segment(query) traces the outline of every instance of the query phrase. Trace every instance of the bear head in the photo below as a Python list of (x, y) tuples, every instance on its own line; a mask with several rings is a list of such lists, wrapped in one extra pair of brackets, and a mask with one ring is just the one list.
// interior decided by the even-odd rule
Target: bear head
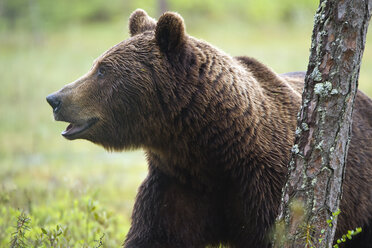
[[(190, 37), (185, 33), (184, 21), (180, 15), (170, 12), (164, 13), (157, 22), (148, 16), (144, 10), (137, 10), (131, 14), (129, 22), (130, 38), (121, 42), (108, 50), (95, 60), (90, 71), (75, 81), (47, 97), (48, 103), (52, 106), (55, 120), (70, 123), (62, 135), (68, 139), (85, 139), (101, 145), (110, 150), (118, 150), (143, 147), (160, 147), (170, 139), (170, 134), (180, 132), (174, 124), (174, 119), (179, 115), (182, 108), (189, 100), (188, 92), (193, 82), (197, 82), (197, 77), (190, 72), (197, 61), (188, 41)], [(178, 92), (182, 88), (182, 94)]]

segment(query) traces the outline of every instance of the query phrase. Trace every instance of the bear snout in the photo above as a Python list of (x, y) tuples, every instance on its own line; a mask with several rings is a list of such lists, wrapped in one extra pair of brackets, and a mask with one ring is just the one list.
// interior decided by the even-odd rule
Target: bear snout
[(61, 108), (62, 103), (61, 99), (58, 95), (57, 93), (53, 93), (53, 94), (48, 95), (46, 98), (47, 101), (53, 109), (54, 114), (57, 114)]

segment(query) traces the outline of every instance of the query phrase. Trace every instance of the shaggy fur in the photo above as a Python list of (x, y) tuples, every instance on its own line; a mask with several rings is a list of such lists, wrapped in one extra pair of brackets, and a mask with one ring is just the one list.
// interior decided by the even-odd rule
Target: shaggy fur
[[(131, 15), (129, 27), (132, 37), (113, 47), (96, 60), (92, 69), (83, 77), (51, 96), (56, 119), (71, 122), (73, 126), (81, 127), (90, 120), (94, 120), (89, 127), (78, 133), (64, 135), (70, 139), (82, 138), (101, 145), (110, 150), (141, 148), (145, 149), (149, 166), (149, 174), (139, 189), (132, 217), (132, 225), (123, 245), (128, 248), (159, 247), (165, 248), (217, 246), (221, 243), (233, 247), (269, 247), (268, 236), (276, 217), (288, 164), (296, 126), (296, 115), (300, 107), (304, 73), (277, 74), (256, 60), (246, 57), (233, 58), (205, 42), (196, 39), (186, 34), (183, 19), (176, 13), (164, 13), (157, 23), (142, 10), (138, 10)], [(356, 240), (353, 247), (360, 247), (364, 244), (371, 244), (372, 180), (372, 101), (359, 91), (355, 102), (353, 133), (347, 164), (344, 192), (338, 224), (337, 235), (363, 225), (364, 240)]]

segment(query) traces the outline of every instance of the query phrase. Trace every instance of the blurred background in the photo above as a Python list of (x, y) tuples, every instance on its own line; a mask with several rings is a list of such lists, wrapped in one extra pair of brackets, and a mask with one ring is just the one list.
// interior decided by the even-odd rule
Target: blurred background
[[(251, 56), (270, 66), (278, 73), (306, 70), (308, 61), (313, 18), (318, 2), (313, 0), (284, 0), (280, 1), (256, 0), (107, 0), (0, 0), (0, 215), (0, 247), (7, 247), (18, 239), (26, 243), (26, 247), (98, 247), (101, 241), (103, 247), (116, 247), (122, 244), (130, 224), (130, 216), (137, 188), (147, 174), (146, 163), (142, 151), (111, 153), (91, 143), (84, 141), (67, 141), (60, 134), (68, 124), (53, 121), (52, 110), (45, 100), (46, 96), (78, 78), (90, 69), (94, 59), (110, 47), (128, 37), (127, 21), (131, 12), (138, 8), (143, 8), (153, 17), (158, 18), (163, 11), (170, 10), (178, 12), (184, 17), (188, 33), (193, 36), (205, 40), (234, 56), (241, 55)], [(369, 32), (359, 82), (360, 89), (372, 97), (372, 36)], [(22, 225), (17, 227), (17, 220), (30, 228), (22, 235)]]

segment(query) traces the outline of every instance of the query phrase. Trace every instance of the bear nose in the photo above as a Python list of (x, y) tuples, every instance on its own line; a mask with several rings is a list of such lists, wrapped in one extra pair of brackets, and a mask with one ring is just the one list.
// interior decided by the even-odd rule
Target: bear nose
[(58, 96), (54, 93), (55, 94), (51, 94), (46, 97), (47, 102), (50, 104), (53, 109), (53, 112), (56, 113), (60, 110), (61, 106), (61, 101)]

